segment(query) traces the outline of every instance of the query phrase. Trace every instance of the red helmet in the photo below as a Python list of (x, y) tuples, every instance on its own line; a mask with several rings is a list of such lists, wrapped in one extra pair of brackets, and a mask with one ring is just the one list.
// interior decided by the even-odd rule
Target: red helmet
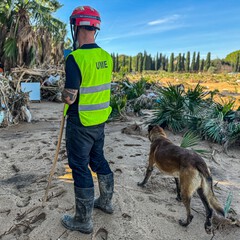
[(100, 21), (101, 23), (100, 14), (95, 9), (89, 6), (81, 6), (76, 8), (75, 8), (70, 17), (70, 23), (71, 25), (80, 26), (86, 26), (93, 27), (99, 30), (100, 30)]

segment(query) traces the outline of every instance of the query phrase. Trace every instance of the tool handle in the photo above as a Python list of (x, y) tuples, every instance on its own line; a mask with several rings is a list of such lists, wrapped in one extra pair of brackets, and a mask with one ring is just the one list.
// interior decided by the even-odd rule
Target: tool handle
[[(42, 206), (44, 206), (47, 200), (48, 196), (49, 189), (52, 181), (52, 178), (54, 174), (58, 157), (59, 152), (62, 138), (65, 121), (65, 117), (64, 114), (63, 114), (61, 122), (60, 131), (58, 139), (57, 147), (55, 152), (55, 156), (51, 170), (49, 176), (47, 185), (45, 193), (42, 204)], [(65, 108), (65, 105), (64, 106)]]

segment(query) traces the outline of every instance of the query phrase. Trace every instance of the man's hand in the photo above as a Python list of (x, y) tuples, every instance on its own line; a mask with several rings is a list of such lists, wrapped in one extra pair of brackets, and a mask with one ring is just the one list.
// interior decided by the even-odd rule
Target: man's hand
[(79, 90), (73, 89), (64, 89), (62, 93), (62, 100), (63, 102), (68, 104), (69, 105), (73, 104), (75, 101), (77, 97), (78, 91)]

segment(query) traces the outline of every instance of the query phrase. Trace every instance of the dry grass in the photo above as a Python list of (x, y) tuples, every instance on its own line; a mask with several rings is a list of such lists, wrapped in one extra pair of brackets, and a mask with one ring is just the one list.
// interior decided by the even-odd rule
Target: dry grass
[[(240, 73), (236, 74), (230, 74), (224, 73), (220, 74), (200, 73), (172, 73), (157, 71), (159, 72), (150, 71), (140, 74), (139, 73), (133, 74), (128, 74), (127, 76), (130, 81), (138, 81), (142, 77), (149, 81), (158, 83), (165, 86), (169, 83), (173, 85), (179, 84), (183, 84), (187, 88), (194, 88), (199, 81), (200, 85), (206, 87), (206, 90), (212, 91), (214, 90), (218, 90), (222, 99), (227, 100), (233, 98), (236, 100), (234, 108), (237, 109), (240, 105)], [(218, 96), (215, 100), (217, 101), (221, 101)]]

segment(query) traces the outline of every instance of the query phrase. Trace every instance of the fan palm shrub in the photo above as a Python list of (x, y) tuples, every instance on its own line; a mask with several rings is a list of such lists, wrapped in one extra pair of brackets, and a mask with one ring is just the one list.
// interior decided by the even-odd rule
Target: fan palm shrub
[(234, 143), (240, 139), (240, 121), (237, 116), (238, 116), (238, 111), (233, 111), (232, 109), (234, 105), (235, 101), (234, 100), (231, 100), (227, 101), (222, 103), (224, 104), (217, 103), (211, 108), (209, 109), (208, 113), (205, 118), (202, 121), (200, 128), (202, 135), (206, 137), (207, 139), (212, 140), (212, 141), (223, 145), (224, 145), (226, 149), (229, 145)]
[(189, 88), (186, 93), (185, 96), (185, 100), (184, 102), (186, 106), (186, 113), (185, 111), (186, 118), (188, 122), (188, 128), (194, 131), (196, 131), (198, 128), (202, 118), (205, 113), (206, 109), (208, 109), (208, 105), (212, 103), (211, 98), (207, 98), (207, 96), (211, 93), (208, 91), (206, 91), (204, 87), (200, 86), (199, 82), (195, 88), (191, 89)]
[(217, 116), (213, 117), (213, 115), (209, 114), (206, 118), (202, 120), (201, 127), (200, 125), (202, 135), (205, 137), (205, 138), (217, 143), (222, 144), (223, 142), (224, 137), (226, 133), (226, 130), (227, 122), (224, 121), (222, 112), (219, 112)]
[(240, 122), (235, 121), (230, 123), (227, 126), (226, 136), (224, 140), (225, 140), (224, 143), (224, 148), (226, 152), (228, 148), (228, 147), (233, 144), (237, 144), (235, 143), (240, 142)]
[(190, 115), (195, 115), (193, 114), (197, 113), (202, 110), (202, 107), (205, 107), (205, 101), (204, 99), (208, 96), (210, 92), (207, 91), (206, 92), (204, 87), (200, 86), (199, 82), (194, 89), (188, 89), (185, 95), (185, 104), (187, 105), (187, 109), (189, 110)]
[(173, 131), (174, 132), (178, 132), (182, 130), (186, 127), (185, 109), (184, 96), (184, 89), (181, 88), (177, 86), (172, 85), (168, 82), (168, 87), (159, 89), (159, 97), (157, 101), (158, 105), (154, 112), (153, 117), (148, 123), (162, 125), (167, 125), (169, 129)]
[(189, 131), (190, 130), (195, 132), (201, 137), (223, 145), (224, 145), (225, 149), (232, 144), (240, 141), (240, 108), (236, 111), (232, 110), (234, 109), (235, 100), (222, 101), (222, 103), (213, 102), (213, 97), (217, 92), (206, 92), (205, 89), (198, 84), (193, 90), (189, 89), (186, 93), (183, 88), (182, 88), (177, 85), (174, 86), (169, 83), (167, 87), (159, 89), (159, 96), (157, 102), (157, 106), (154, 111), (152, 119), (147, 121), (146, 124), (157, 124), (161, 126), (166, 126), (174, 132), (177, 132), (185, 130)]

